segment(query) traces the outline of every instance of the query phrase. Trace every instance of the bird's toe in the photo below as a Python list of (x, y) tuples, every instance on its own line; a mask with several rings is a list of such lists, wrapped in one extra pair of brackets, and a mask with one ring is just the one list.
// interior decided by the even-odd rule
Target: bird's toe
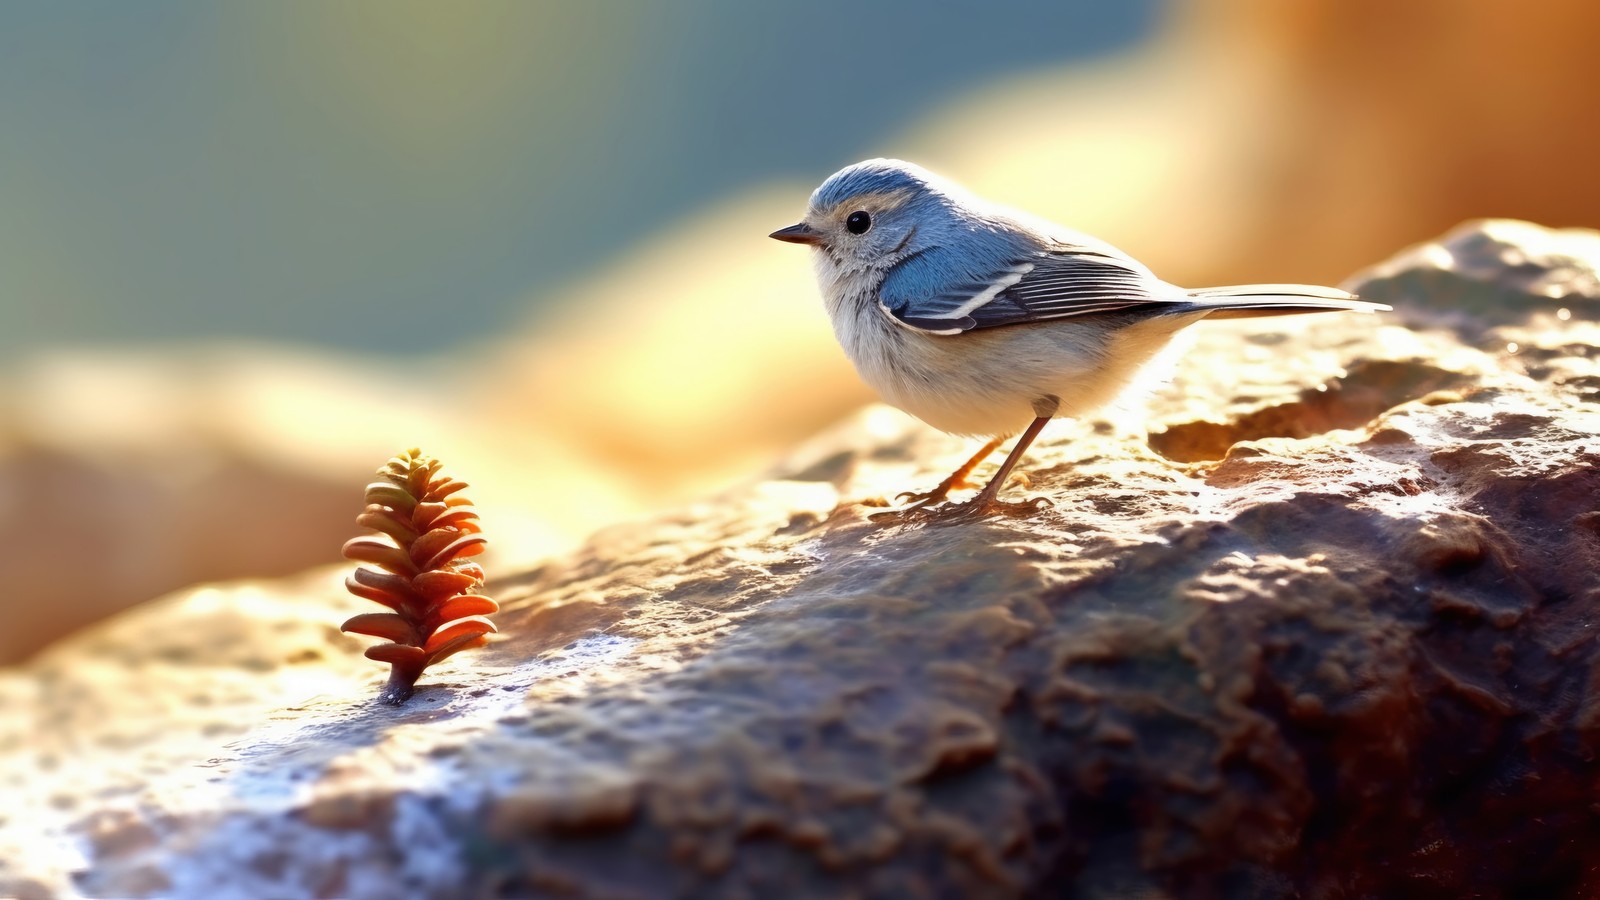
[(1052, 501), (1042, 496), (1015, 501), (1008, 501), (980, 496), (960, 503), (947, 502), (937, 506), (922, 504), (871, 514), (868, 519), (882, 525), (922, 523), (953, 523), (997, 516), (1020, 518), (1032, 516), (1053, 505)]

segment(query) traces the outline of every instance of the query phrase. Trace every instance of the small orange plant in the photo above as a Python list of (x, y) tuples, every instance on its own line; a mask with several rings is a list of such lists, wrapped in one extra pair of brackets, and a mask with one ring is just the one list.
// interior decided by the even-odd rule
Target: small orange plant
[(484, 580), (483, 568), (466, 558), (482, 553), (486, 543), (469, 500), (457, 493), (468, 485), (440, 473), (441, 463), (413, 448), (390, 459), (365, 491), (366, 506), (356, 523), (380, 533), (348, 540), (342, 551), (345, 558), (375, 565), (358, 567), (345, 583), (351, 593), (387, 606), (392, 612), (359, 614), (342, 623), (342, 631), (389, 639), (390, 643), (368, 647), (366, 657), (391, 664), (390, 678), (380, 694), (379, 701), (396, 706), (412, 696), (417, 679), (427, 667), (461, 650), (483, 645), (496, 626), (484, 616), (499, 611), (495, 600), (477, 593)]

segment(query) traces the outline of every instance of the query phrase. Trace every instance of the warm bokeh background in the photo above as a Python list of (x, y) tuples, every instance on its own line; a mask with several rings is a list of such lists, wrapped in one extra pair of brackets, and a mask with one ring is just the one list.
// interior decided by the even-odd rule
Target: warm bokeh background
[[(781, 175), (808, 180), (835, 162), (866, 154), (973, 85), (1130, 45), (1154, 28), (1157, 2), (999, 4), (983, 14), (908, 0), (808, 0), (804, 3), (472, 0), (467, 3), (293, 0), (269, 2), (39, 0), (0, 7), (0, 109), (7, 133), (1, 158), (0, 315), (22, 324), (0, 332), (0, 350), (39, 342), (243, 336), (389, 351), (430, 352), (516, 322), (557, 287), (611, 261), (667, 223)], [(459, 314), (436, 316), (443, 302)]]
[(917, 2), (690, 3), (40, 3), (0, 8), (0, 354), (0, 484), (1, 662), (23, 658), (60, 632), (192, 580), (284, 572), (337, 558), (367, 475), (389, 452), (414, 443), (440, 455), (471, 482), (502, 566), (561, 549), (596, 527), (731, 484), (868, 397), (832, 343), (803, 252), (763, 237), (798, 216), (808, 190), (839, 165), (877, 153), (916, 159), (993, 196), (1108, 238), (1181, 284), (1284, 279), (1335, 282), (1397, 248), (1476, 216), (1515, 216), (1557, 226), (1600, 223), (1600, 181), (1591, 173), (1600, 95), (1589, 48), (1600, 38), (1600, 6), (1576, 0), (1517, 6), (1493, 0), (1195, 0), (1188, 2), (992, 4), (960, 11)]

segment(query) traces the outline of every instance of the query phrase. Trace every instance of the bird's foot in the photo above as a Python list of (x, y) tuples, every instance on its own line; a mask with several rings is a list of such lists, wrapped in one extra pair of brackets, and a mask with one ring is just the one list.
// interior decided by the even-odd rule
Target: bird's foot
[(935, 506), (922, 502), (901, 509), (889, 510), (869, 515), (870, 520), (881, 525), (921, 523), (950, 523), (975, 520), (996, 516), (1019, 518), (1029, 517), (1053, 505), (1047, 497), (1037, 497), (1016, 501), (1007, 501), (981, 495), (959, 503), (948, 502)]
[[(974, 463), (970, 463), (929, 491), (925, 492), (904, 491), (895, 497), (896, 503), (910, 503), (909, 509), (920, 509), (930, 507), (946, 501), (950, 492), (978, 487), (967, 480), (966, 475), (970, 473)], [(992, 446), (985, 448), (985, 455)]]
[(953, 483), (942, 484), (928, 492), (902, 492), (895, 497), (895, 503), (906, 503), (911, 504), (905, 509), (923, 509), (946, 501), (951, 491), (966, 489), (974, 486), (964, 480), (960, 480)]

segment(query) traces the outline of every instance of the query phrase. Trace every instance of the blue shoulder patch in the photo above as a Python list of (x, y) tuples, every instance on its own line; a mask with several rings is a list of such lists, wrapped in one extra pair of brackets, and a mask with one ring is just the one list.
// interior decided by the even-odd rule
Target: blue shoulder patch
[(957, 334), (972, 330), (1143, 308), (1155, 312), (1191, 308), (1190, 296), (1158, 290), (1162, 283), (1116, 258), (1091, 250), (1064, 248), (1044, 251), (1020, 247), (1008, 253), (987, 253), (995, 245), (976, 242), (962, 245), (959, 252), (947, 247), (934, 248), (906, 259), (890, 270), (878, 294), (884, 310), (904, 325), (935, 334)]
[(914, 327), (937, 331), (961, 327), (957, 319), (969, 312), (962, 309), (987, 292), (992, 296), (998, 282), (1013, 283), (1039, 255), (1038, 249), (1017, 235), (996, 231), (963, 234), (960, 244), (931, 247), (906, 257), (890, 269), (879, 289), (880, 302), (891, 315)]

